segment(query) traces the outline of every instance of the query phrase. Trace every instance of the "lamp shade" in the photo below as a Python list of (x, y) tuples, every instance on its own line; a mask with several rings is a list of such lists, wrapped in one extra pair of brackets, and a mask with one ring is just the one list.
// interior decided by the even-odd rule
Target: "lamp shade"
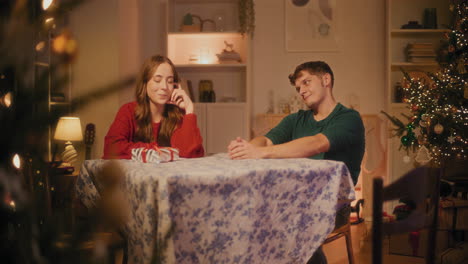
[(54, 139), (58, 140), (75, 141), (80, 141), (83, 139), (81, 126), (80, 119), (77, 117), (61, 117), (58, 122), (55, 132), (54, 137)]

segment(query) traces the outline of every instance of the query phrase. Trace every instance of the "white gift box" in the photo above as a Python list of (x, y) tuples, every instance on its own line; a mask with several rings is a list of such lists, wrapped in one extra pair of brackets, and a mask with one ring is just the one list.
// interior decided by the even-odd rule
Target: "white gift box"
[(166, 147), (162, 147), (160, 148), (138, 148), (132, 149), (132, 160), (133, 160), (145, 163), (155, 163), (168, 162), (180, 159), (179, 154), (179, 150), (174, 148)]

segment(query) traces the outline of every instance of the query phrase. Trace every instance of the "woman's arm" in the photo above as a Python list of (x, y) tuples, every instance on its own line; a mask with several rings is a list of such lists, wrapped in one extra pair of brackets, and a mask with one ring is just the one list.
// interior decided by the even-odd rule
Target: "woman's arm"
[(197, 118), (195, 114), (186, 114), (183, 119), (181, 125), (174, 132), (171, 138), (171, 146), (175, 148), (179, 149), (179, 157), (189, 158), (204, 157), (203, 140), (201, 136), (200, 131), (197, 125)]
[(105, 135), (104, 152), (103, 159), (131, 159), (132, 156), (131, 151), (133, 148), (137, 148), (144, 147), (148, 148), (156, 146), (156, 143), (132, 142), (136, 129), (136, 125), (134, 119), (134, 112), (135, 104), (131, 103), (125, 105), (120, 108), (113, 123), (112, 123), (106, 136)]

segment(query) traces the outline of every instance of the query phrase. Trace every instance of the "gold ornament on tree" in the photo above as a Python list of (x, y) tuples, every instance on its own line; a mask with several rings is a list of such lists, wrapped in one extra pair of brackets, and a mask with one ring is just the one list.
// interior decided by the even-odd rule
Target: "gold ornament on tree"
[(424, 128), (427, 127), (428, 123), (426, 121), (422, 120), (420, 120), (419, 123), (420, 126)]
[(434, 131), (435, 133), (440, 135), (444, 130), (444, 127), (439, 123), (434, 126)]
[(421, 120), (419, 121), (419, 125), (424, 128), (426, 128), (430, 123), (430, 118), (428, 114), (425, 114), (421, 115)]

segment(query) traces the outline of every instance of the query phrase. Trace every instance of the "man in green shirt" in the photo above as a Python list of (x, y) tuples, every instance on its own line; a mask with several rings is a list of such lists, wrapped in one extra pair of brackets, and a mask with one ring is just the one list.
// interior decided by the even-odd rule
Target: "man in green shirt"
[[(358, 112), (352, 109), (347, 108), (335, 100), (332, 92), (334, 83), (334, 75), (328, 64), (321, 61), (311, 61), (299, 65), (289, 77), (290, 82), (296, 89), (309, 109), (308, 111), (301, 110), (286, 117), (274, 128), (264, 136), (256, 137), (249, 142), (240, 138), (231, 141), (228, 147), (228, 153), (232, 159), (284, 158), (301, 158), (308, 157), (314, 159), (324, 159), (342, 161), (347, 165), (355, 185), (360, 172), (360, 167), (364, 152), (365, 142), (364, 125)], [(349, 220), (350, 208), (346, 206), (337, 212), (335, 228), (341, 226)], [(328, 263), (320, 247), (314, 254), (307, 264)]]

